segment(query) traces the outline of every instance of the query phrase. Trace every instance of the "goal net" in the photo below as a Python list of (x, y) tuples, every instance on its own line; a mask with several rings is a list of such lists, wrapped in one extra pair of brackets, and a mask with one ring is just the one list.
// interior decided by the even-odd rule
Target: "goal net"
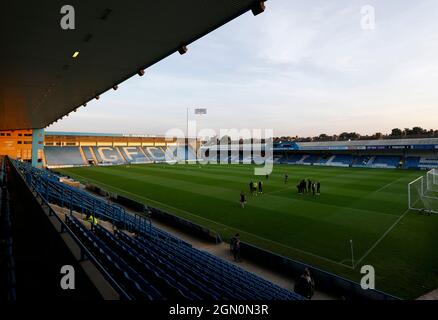
[[(408, 195), (409, 209), (418, 211), (422, 211), (434, 213), (438, 213), (438, 194), (428, 187), (433, 187), (433, 183), (429, 185), (429, 176), (426, 177), (422, 176), (408, 184)], [(433, 175), (430, 179), (434, 179)]]
[(438, 196), (438, 169), (433, 169), (428, 172), (426, 177), (427, 179), (427, 192), (432, 193), (437, 193)]

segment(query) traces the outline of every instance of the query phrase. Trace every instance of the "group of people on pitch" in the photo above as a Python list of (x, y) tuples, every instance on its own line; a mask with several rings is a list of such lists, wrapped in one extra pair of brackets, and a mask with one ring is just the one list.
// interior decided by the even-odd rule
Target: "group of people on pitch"
[[(249, 184), (249, 188), (250, 192), (251, 195), (256, 196), (259, 194), (263, 194), (263, 182), (261, 181), (255, 182), (251, 181)], [(242, 190), (240, 194), (240, 203), (242, 208), (244, 208), (247, 201), (246, 200), (246, 196), (243, 190)]]
[(263, 192), (263, 185), (262, 181), (255, 182), (251, 181), (249, 184), (250, 193), (253, 195), (262, 194)]
[(320, 195), (321, 189), (321, 185), (319, 181), (311, 181), (309, 178), (307, 181), (304, 179), (297, 184), (298, 195), (299, 194), (313, 193), (312, 194), (313, 196), (318, 195)]

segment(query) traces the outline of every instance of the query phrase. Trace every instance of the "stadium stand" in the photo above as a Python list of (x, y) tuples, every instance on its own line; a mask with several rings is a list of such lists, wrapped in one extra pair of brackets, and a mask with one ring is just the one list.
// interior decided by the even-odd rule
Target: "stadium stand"
[(196, 155), (192, 148), (181, 146), (177, 146), (179, 147), (173, 147), (169, 148), (169, 151), (171, 151), (175, 160), (180, 161), (187, 161), (191, 162), (196, 161)]
[(144, 150), (146, 155), (154, 162), (157, 163), (163, 163), (167, 161), (166, 152), (160, 147), (143, 147)]
[[(168, 144), (161, 138), (148, 138), (159, 140), (146, 143), (153, 143), (155, 146), (145, 146), (142, 142), (138, 142), (136, 137), (131, 138), (120, 135), (87, 134), (87, 139), (92, 138), (97, 145), (80, 147), (64, 146), (57, 146), (72, 138), (80, 146), (82, 135), (78, 134), (55, 133), (50, 135), (50, 144), (46, 146), (45, 155), (46, 163), (49, 168), (66, 166), (131, 164), (164, 163), (206, 161), (213, 163), (252, 163), (263, 164), (267, 158), (255, 155), (251, 156), (251, 150), (263, 150), (267, 146), (244, 144), (233, 144), (225, 146), (207, 144), (201, 147), (200, 158), (196, 157), (196, 151), (191, 147), (183, 146), (172, 143)], [(438, 157), (435, 150), (438, 150), (438, 139), (398, 139), (393, 140), (345, 141), (289, 143), (278, 143), (273, 146), (274, 163), (281, 164), (311, 165), (324, 166), (351, 167), (384, 168), (389, 169), (401, 168), (408, 169), (430, 169), (438, 167)], [(120, 139), (115, 143), (111, 143), (112, 139)], [(55, 140), (60, 138), (65, 140)], [(134, 142), (137, 146), (133, 146)]]
[(126, 162), (131, 163), (150, 163), (152, 162), (149, 157), (146, 157), (146, 154), (138, 147), (118, 147), (118, 148), (122, 154)]
[(327, 164), (327, 165), (336, 166), (348, 166), (352, 165), (353, 161), (354, 160), (352, 155), (335, 155)]
[(100, 164), (122, 164), (126, 163), (122, 156), (116, 148), (112, 147), (93, 147), (94, 154), (95, 154), (97, 159)]
[(192, 161), (196, 161), (196, 157), (197, 158), (195, 150), (192, 148), (188, 147), (186, 148), (187, 156), (187, 161), (192, 162)]
[(85, 164), (80, 152), (79, 147), (71, 147), (67, 146), (63, 147), (51, 146), (45, 146), (45, 156), (47, 165), (52, 166), (81, 166)]
[(405, 160), (404, 164), (404, 168), (409, 169), (416, 169), (420, 168), (420, 163), (421, 157), (407, 157)]
[(368, 162), (367, 166), (369, 166), (375, 168), (398, 168), (401, 160), (401, 157), (395, 156), (376, 156)]
[(315, 165), (326, 165), (330, 163), (331, 163), (334, 158), (334, 156), (332, 156), (322, 155), (319, 160), (319, 161), (316, 162)]
[(308, 155), (304, 157), (303, 157), (300, 163), (305, 164), (313, 164), (319, 161), (320, 157), (319, 155)]
[[(304, 142), (298, 142), (300, 150), (315, 150), (316, 148), (325, 149), (344, 148), (347, 150), (354, 150), (355, 147), (379, 147), (386, 145), (395, 146), (418, 145), (434, 145), (438, 144), (438, 138), (420, 138), (418, 139), (390, 139), (386, 140), (382, 139), (378, 140), (360, 140), (338, 141), (326, 141)], [(373, 150), (372, 148), (368, 149)]]
[(427, 169), (438, 168), (438, 156), (429, 156), (425, 157), (421, 157), (419, 160), (418, 167), (423, 169)]
[(301, 162), (304, 157), (304, 155), (300, 155), (293, 154), (286, 157), (286, 162), (291, 164), (295, 164)]
[[(14, 163), (32, 189), (49, 202), (71, 210), (65, 219), (67, 225), (94, 257), (117, 282), (119, 287), (128, 295), (128, 299), (155, 300), (178, 298), (188, 300), (212, 299), (267, 300), (298, 300), (303, 298), (296, 294), (280, 287), (219, 258), (199, 250), (155, 227), (145, 217), (130, 215), (122, 208), (95, 197), (83, 191), (61, 183), (58, 176), (46, 170), (40, 170), (15, 160)], [(75, 217), (75, 213), (82, 214), (91, 213), (100, 220), (109, 221), (113, 227), (109, 230), (100, 225), (91, 225), (91, 231), (86, 224)]]
[(92, 163), (96, 162), (95, 158), (92, 153), (91, 148), (92, 147), (79, 147), (81, 148), (84, 155), (85, 159), (87, 162), (88, 163)]
[[(73, 251), (70, 251), (63, 238), (54, 224), (53, 220), (49, 219), (45, 211), (47, 207), (43, 207), (13, 165), (7, 160), (7, 188), (6, 196), (2, 196), (2, 217), (7, 217), (3, 213), (9, 211), (8, 234), (10, 238), (8, 248), (9, 256), (8, 260), (9, 280), (8, 291), (9, 299), (13, 300), (13, 291), (15, 291), (17, 299), (33, 301), (39, 297), (46, 299), (70, 298), (75, 299), (97, 299), (102, 298), (100, 294), (75, 257)], [(75, 280), (77, 285), (76, 290), (63, 290), (59, 284), (60, 266), (69, 265), (75, 267)], [(1, 287), (1, 295), (5, 287)], [(6, 260), (0, 259), (0, 264)], [(0, 241), (0, 248), (4, 243)], [(2, 228), (2, 238), (4, 233)]]
[(366, 167), (372, 158), (371, 156), (357, 156), (359, 157), (355, 157), (353, 161), (353, 167)]
[(106, 165), (135, 164), (160, 163), (170, 163), (178, 161), (196, 161), (196, 156), (193, 148), (177, 147), (155, 147), (151, 146), (147, 147), (125, 146), (84, 146), (80, 147), (76, 146), (46, 146), (44, 152), (47, 166), (50, 168), (74, 166), (94, 165)]

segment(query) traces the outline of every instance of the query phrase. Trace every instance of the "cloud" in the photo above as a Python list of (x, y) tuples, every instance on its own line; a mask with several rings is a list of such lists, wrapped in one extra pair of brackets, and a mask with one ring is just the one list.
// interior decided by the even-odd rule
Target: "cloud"
[[(296, 135), (313, 135), (321, 132), (334, 133), (348, 130), (369, 133), (388, 130), (392, 128), (417, 125), (436, 128), (438, 92), (436, 88), (438, 77), (438, 2), (434, 0), (412, 1), (386, 1), (370, 0), (365, 3), (359, 0), (315, 1), (278, 0), (267, 2), (267, 12), (254, 18), (249, 12), (191, 45), (186, 56), (174, 55), (148, 69), (145, 77), (135, 77), (122, 84), (117, 92), (103, 95), (101, 100), (55, 125), (57, 129), (70, 128), (74, 130), (137, 133), (162, 133), (175, 126), (184, 126), (186, 107), (202, 106), (209, 109), (209, 114), (201, 120), (204, 126), (218, 127), (274, 128), (278, 134)], [(361, 30), (361, 8), (364, 4), (375, 5), (377, 29), (373, 31)]]

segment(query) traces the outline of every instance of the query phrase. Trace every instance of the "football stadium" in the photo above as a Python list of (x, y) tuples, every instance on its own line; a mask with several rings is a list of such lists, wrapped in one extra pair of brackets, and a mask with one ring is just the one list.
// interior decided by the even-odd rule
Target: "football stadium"
[[(63, 130), (66, 117), (74, 119), (76, 112), (86, 114), (107, 95), (122, 92), (125, 81), (148, 81), (148, 69), (166, 62), (173, 55), (190, 55), (189, 47), (228, 24), (237, 30), (241, 19), (262, 17), (276, 1), (228, 0), (215, 1), (205, 5), (205, 1), (121, 2), (112, 1), (72, 2), (66, 9), (61, 1), (49, 0), (43, 3), (32, 3), (26, 15), (21, 15), (19, 3), (1, 1), (2, 41), (7, 44), (0, 52), (0, 226), (1, 301), (38, 300), (36, 292), (44, 292), (45, 299), (169, 301), (173, 302), (210, 301), (397, 300), (438, 300), (438, 130), (412, 129), (393, 129), (392, 133), (361, 136), (357, 134), (323, 135), (307, 138), (282, 136), (260, 135), (237, 130), (207, 136), (191, 130), (190, 116), (210, 117), (209, 108), (183, 108), (186, 129), (156, 134), (133, 134), (129, 123), (122, 119), (112, 132), (100, 132), (99, 125), (105, 122), (105, 110), (101, 111), (87, 131)], [(151, 123), (165, 123), (172, 117), (145, 112)], [(437, 115), (412, 112), (410, 116), (420, 126), (424, 120)], [(73, 21), (79, 27), (72, 31), (65, 30)], [(134, 34), (136, 30), (145, 30), (140, 41)], [(235, 314), (257, 311), (236, 309)]]

